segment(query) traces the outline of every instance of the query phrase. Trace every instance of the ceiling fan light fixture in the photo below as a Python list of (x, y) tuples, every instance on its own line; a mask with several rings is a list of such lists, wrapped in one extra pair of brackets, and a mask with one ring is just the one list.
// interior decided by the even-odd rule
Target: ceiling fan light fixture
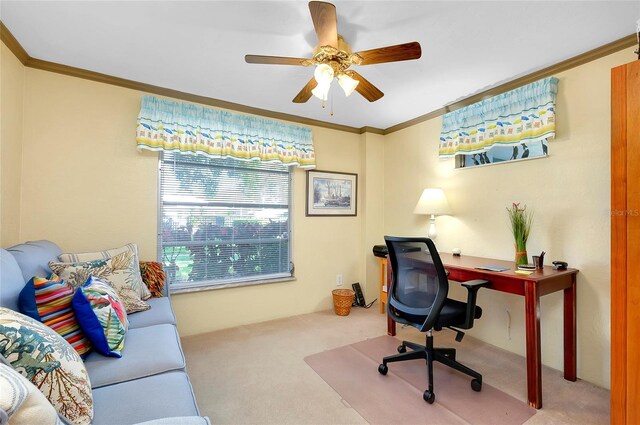
[(324, 83), (326, 82), (318, 83), (318, 84), (311, 92), (313, 95), (323, 101), (327, 101), (328, 95), (330, 89), (331, 81), (328, 82)]
[(314, 72), (314, 77), (317, 82), (319, 86), (322, 85), (329, 85), (334, 77), (334, 70), (330, 65), (326, 64), (319, 64), (316, 68)]
[(346, 74), (342, 73), (337, 76), (338, 83), (344, 92), (347, 97), (351, 95), (358, 85), (359, 81), (354, 79)]

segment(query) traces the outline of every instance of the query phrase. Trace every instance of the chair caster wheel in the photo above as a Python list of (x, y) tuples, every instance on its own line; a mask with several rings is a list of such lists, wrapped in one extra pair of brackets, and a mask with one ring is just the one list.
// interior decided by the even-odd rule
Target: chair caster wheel
[(407, 350), (405, 346), (403, 345), (399, 345), (397, 348), (398, 353), (405, 353)]
[(388, 369), (387, 365), (383, 364), (380, 364), (378, 368), (378, 372), (383, 375), (386, 375), (388, 371)]
[(435, 394), (428, 390), (425, 390), (423, 394), (423, 398), (427, 403), (432, 404), (434, 403), (435, 399)]
[(471, 387), (474, 391), (479, 392), (481, 391), (482, 387), (482, 382), (477, 379), (473, 379), (471, 382)]

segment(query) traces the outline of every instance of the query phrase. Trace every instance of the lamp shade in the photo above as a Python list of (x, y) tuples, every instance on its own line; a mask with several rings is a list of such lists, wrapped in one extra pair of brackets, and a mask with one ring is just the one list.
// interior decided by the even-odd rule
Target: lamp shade
[(347, 75), (343, 73), (344, 74), (338, 74), (337, 78), (339, 84), (347, 97), (351, 95), (358, 85), (359, 81), (354, 79)]
[(326, 101), (328, 97), (328, 95), (330, 88), (330, 82), (328, 83), (320, 83), (312, 90), (312, 94), (318, 98), (324, 101)]
[(423, 192), (414, 210), (414, 214), (439, 215), (447, 215), (452, 213), (443, 190), (439, 188), (426, 188)]
[(316, 67), (314, 73), (314, 77), (318, 84), (322, 85), (323, 84), (330, 84), (334, 77), (334, 71), (332, 67), (326, 64), (321, 64)]

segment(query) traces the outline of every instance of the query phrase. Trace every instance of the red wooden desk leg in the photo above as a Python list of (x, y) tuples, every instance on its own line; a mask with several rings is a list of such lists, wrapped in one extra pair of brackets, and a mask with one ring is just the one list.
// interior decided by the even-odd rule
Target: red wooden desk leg
[[(387, 270), (387, 304), (391, 296), (390, 292), (391, 290), (392, 274), (392, 270), (390, 261), (387, 256), (386, 272)], [(387, 331), (388, 335), (392, 336), (396, 336), (396, 322), (392, 320), (390, 316), (387, 313)]]
[(397, 335), (396, 334), (396, 322), (392, 320), (390, 316), (388, 314), (387, 316), (387, 331), (388, 335), (393, 336)]
[(540, 325), (540, 310), (538, 289), (535, 282), (531, 281), (525, 281), (525, 305), (526, 327), (526, 350), (528, 403), (532, 407), (538, 409), (542, 408), (542, 385), (541, 362)]
[(576, 332), (576, 274), (571, 274), (571, 287), (564, 290), (564, 379), (571, 381), (576, 381), (577, 369), (577, 364), (576, 353), (577, 349)]

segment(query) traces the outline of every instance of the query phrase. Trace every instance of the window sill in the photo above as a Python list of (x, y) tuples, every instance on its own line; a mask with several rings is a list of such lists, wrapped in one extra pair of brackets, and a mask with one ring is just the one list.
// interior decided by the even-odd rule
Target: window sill
[(218, 284), (210, 284), (204, 283), (196, 285), (188, 286), (169, 287), (169, 291), (171, 295), (181, 294), (185, 293), (206, 291), (230, 288), (250, 286), (275, 283), (288, 282), (298, 280), (293, 276), (291, 277), (284, 277), (269, 279), (249, 281)]

